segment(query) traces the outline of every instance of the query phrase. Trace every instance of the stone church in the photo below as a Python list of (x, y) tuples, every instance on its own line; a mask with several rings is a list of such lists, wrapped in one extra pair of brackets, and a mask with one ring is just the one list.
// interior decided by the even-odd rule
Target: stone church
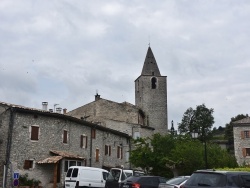
[(67, 113), (68, 115), (83, 119), (102, 126), (120, 131), (126, 133), (134, 138), (141, 137), (146, 137), (150, 136), (155, 133), (167, 134), (168, 130), (168, 122), (167, 99), (167, 77), (161, 75), (160, 71), (153, 53), (151, 48), (149, 45), (141, 74), (135, 81), (135, 105), (131, 104), (127, 102), (119, 103), (104, 99), (97, 93), (94, 101), (73, 110)]

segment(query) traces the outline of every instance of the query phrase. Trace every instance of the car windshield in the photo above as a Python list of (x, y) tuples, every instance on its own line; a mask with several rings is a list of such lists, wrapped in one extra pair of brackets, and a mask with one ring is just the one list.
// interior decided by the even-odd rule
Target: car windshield
[(166, 184), (178, 185), (182, 183), (184, 181), (188, 179), (188, 177), (175, 177), (177, 178), (173, 178), (167, 181)]
[(193, 173), (191, 177), (187, 181), (185, 184), (185, 185), (190, 186), (207, 186), (218, 187), (225, 186), (226, 184), (226, 175), (218, 173)]

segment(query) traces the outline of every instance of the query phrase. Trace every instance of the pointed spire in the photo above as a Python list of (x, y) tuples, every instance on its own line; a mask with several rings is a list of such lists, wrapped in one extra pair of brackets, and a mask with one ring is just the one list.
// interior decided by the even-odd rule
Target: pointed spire
[(150, 46), (149, 45), (145, 60), (144, 65), (142, 70), (141, 75), (148, 75), (157, 76), (161, 76), (157, 63), (155, 59), (152, 51)]

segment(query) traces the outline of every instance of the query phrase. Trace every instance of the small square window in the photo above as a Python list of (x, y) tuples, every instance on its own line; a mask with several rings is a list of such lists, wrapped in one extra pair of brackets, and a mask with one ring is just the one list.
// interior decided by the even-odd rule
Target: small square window
[(33, 160), (26, 160), (25, 159), (23, 168), (25, 169), (29, 169), (33, 168)]

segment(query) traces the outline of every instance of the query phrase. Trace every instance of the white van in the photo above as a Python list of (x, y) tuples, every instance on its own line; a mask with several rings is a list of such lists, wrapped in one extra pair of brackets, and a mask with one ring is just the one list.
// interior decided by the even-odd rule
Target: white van
[(68, 170), (65, 179), (65, 188), (72, 188), (91, 187), (104, 188), (105, 186), (106, 180), (108, 175), (108, 171), (100, 168), (89, 167), (81, 166), (71, 166)]

